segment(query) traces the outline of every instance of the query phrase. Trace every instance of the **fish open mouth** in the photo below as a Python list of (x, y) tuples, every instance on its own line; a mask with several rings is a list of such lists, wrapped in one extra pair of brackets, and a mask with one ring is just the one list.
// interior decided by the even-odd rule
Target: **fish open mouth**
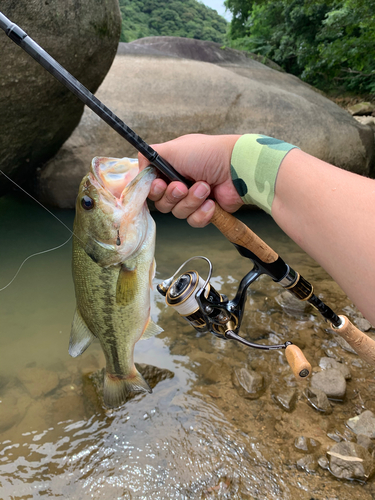
[(120, 199), (124, 190), (137, 175), (139, 173), (138, 160), (130, 158), (116, 159), (118, 158), (95, 157), (92, 162), (92, 171), (96, 179), (100, 184), (104, 188), (112, 194), (115, 198)]

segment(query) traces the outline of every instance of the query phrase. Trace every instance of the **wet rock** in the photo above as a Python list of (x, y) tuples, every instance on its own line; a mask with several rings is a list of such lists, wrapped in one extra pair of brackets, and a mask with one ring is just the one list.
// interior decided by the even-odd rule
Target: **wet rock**
[(323, 370), (332, 369), (336, 369), (340, 371), (346, 380), (350, 379), (351, 375), (350, 370), (348, 366), (342, 363), (340, 363), (333, 359), (328, 357), (324, 357), (319, 360), (319, 365)]
[(325, 470), (329, 469), (329, 461), (327, 457), (325, 456), (320, 456), (318, 460), (318, 464), (321, 468)]
[(297, 299), (294, 295), (287, 291), (283, 291), (283, 292), (276, 296), (275, 300), (283, 309), (287, 313), (293, 316), (299, 316), (305, 312), (310, 305), (305, 301), (301, 301)]
[(291, 388), (278, 393), (273, 393), (272, 398), (276, 404), (282, 408), (285, 411), (289, 413), (295, 409), (297, 397), (297, 393), (295, 389)]
[[(90, 413), (94, 412), (99, 406), (102, 407), (103, 403), (103, 384), (105, 372), (105, 368), (97, 371), (88, 376), (83, 376), (84, 388), (84, 403), (85, 407)], [(159, 382), (174, 377), (174, 373), (167, 369), (156, 367), (152, 365), (135, 363), (137, 369), (148, 383), (152, 390)], [(95, 391), (92, 391), (87, 385), (88, 380), (91, 381)], [(137, 394), (133, 393), (129, 395), (128, 400), (132, 399)]]
[(346, 423), (349, 428), (356, 434), (359, 435), (361, 434), (370, 438), (375, 438), (375, 417), (374, 413), (369, 410), (365, 410), (362, 414), (349, 419)]
[(337, 433), (329, 432), (331, 433), (327, 433), (327, 437), (328, 437), (333, 440), (337, 442), (340, 442), (344, 439), (336, 432)]
[(322, 390), (315, 388), (310, 387), (305, 390), (304, 394), (307, 399), (308, 403), (315, 409), (324, 413), (328, 414), (332, 414), (332, 407), (329, 401), (327, 396)]
[(335, 332), (331, 330), (330, 330), (331, 332), (336, 333), (336, 338), (337, 342), (340, 346), (340, 347), (346, 351), (357, 355), (356, 351), (351, 347), (347, 341)]
[(372, 103), (368, 102), (362, 102), (348, 107), (347, 109), (352, 116), (357, 116), (371, 114), (375, 109), (374, 105)]
[(309, 453), (309, 454), (315, 451), (321, 445), (318, 442), (311, 438), (303, 436), (300, 436), (295, 439), (294, 446), (296, 449), (304, 453)]
[(135, 363), (135, 365), (138, 370), (142, 375), (148, 383), (152, 390), (158, 383), (164, 380), (174, 378), (174, 373), (167, 369), (163, 368), (159, 368), (155, 366), (146, 364)]
[(242, 393), (244, 397), (248, 397), (254, 399), (260, 396), (263, 388), (264, 388), (264, 381), (262, 375), (252, 370), (248, 370), (244, 368), (234, 369), (234, 371), (232, 379), (235, 386), (243, 389)]
[(85, 410), (82, 396), (75, 391), (71, 390), (71, 393), (65, 393), (54, 402), (52, 409), (51, 416), (53, 420), (53, 424), (56, 424), (58, 422), (64, 421), (72, 419), (76, 421), (85, 418)]
[(329, 457), (330, 467), (330, 472), (335, 476), (341, 479), (349, 479), (366, 480), (372, 475), (375, 469), (375, 463), (369, 452), (361, 446), (352, 442), (342, 442), (335, 445), (326, 452)]
[(297, 461), (297, 469), (306, 471), (307, 472), (314, 472), (316, 471), (318, 467), (318, 463), (314, 456), (312, 455), (306, 455)]
[(313, 374), (311, 381), (311, 389), (318, 389), (322, 391), (326, 394), (328, 398), (342, 400), (345, 394), (346, 390), (346, 381), (344, 377), (340, 371), (336, 369), (331, 368), (331, 369), (324, 370), (318, 373)]
[(363, 332), (365, 332), (369, 331), (372, 327), (371, 323), (366, 319), (364, 318), (358, 317), (360, 318), (357, 318), (353, 321), (358, 328)]
[(360, 435), (357, 435), (357, 444), (358, 444), (366, 449), (370, 452), (371, 452), (374, 450), (375, 444), (368, 436), (362, 434), (358, 434)]
[(56, 389), (59, 384), (59, 378), (56, 372), (51, 371), (39, 368), (25, 368), (18, 373), (18, 378), (27, 390), (31, 397), (36, 398), (49, 393)]
[(203, 357), (199, 357), (194, 360), (197, 365), (195, 369), (200, 379), (204, 379), (205, 382), (209, 384), (217, 383), (222, 376), (224, 367), (223, 367), (222, 363), (218, 362), (214, 362), (207, 358)]

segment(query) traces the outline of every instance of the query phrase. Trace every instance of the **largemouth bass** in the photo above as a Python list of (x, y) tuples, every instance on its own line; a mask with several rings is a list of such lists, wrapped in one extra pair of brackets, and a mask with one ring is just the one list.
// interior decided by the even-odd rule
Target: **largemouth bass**
[(155, 223), (150, 215), (145, 201), (149, 192), (151, 184), (156, 175), (152, 166), (139, 173), (138, 160), (128, 159), (93, 158), (90, 171), (82, 180), (77, 198), (73, 245), (73, 274), (77, 304), (72, 326), (69, 349), (70, 356), (79, 356), (90, 344), (94, 338), (99, 339), (106, 361), (106, 370), (103, 393), (105, 406), (117, 407), (126, 400), (129, 392), (152, 391), (135, 366), (133, 356), (135, 343), (141, 338), (148, 338), (162, 331), (150, 318), (150, 291), (155, 271), (154, 249), (155, 245)]

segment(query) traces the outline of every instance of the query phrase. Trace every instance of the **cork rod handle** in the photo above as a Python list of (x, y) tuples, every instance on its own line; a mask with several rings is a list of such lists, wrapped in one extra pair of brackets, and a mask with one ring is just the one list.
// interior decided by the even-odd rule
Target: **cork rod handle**
[(296, 378), (300, 380), (304, 379), (311, 374), (311, 364), (308, 362), (300, 348), (294, 344), (291, 344), (286, 347), (286, 357), (289, 364)]
[(361, 358), (370, 364), (375, 365), (375, 341), (368, 336), (357, 328), (344, 316), (340, 316), (343, 322), (342, 326), (338, 328), (334, 328), (334, 331), (347, 341), (350, 346), (352, 347)]
[(274, 263), (278, 258), (278, 254), (272, 249), (243, 223), (225, 211), (215, 202), (215, 212), (210, 222), (214, 224), (231, 243), (239, 245), (247, 249), (253, 253), (262, 261), (266, 263)]

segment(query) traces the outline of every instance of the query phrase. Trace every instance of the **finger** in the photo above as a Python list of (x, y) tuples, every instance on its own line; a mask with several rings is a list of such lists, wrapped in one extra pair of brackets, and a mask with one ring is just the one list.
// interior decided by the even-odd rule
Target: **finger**
[(184, 219), (188, 217), (200, 207), (203, 203), (210, 193), (210, 187), (207, 183), (203, 182), (196, 182), (189, 190), (187, 196), (182, 199), (172, 210), (173, 215), (177, 218)]
[(152, 182), (150, 192), (148, 196), (149, 199), (155, 202), (159, 201), (163, 196), (167, 188), (167, 183), (163, 180), (159, 178), (157, 178)]
[(197, 228), (202, 228), (209, 224), (210, 220), (213, 216), (215, 209), (215, 202), (212, 200), (206, 200), (201, 206), (201, 207), (188, 217), (187, 221), (192, 227)]
[(167, 213), (171, 211), (175, 206), (179, 202), (188, 194), (188, 188), (181, 182), (176, 181), (170, 183), (167, 187), (163, 195), (155, 204), (156, 208), (163, 213)]

